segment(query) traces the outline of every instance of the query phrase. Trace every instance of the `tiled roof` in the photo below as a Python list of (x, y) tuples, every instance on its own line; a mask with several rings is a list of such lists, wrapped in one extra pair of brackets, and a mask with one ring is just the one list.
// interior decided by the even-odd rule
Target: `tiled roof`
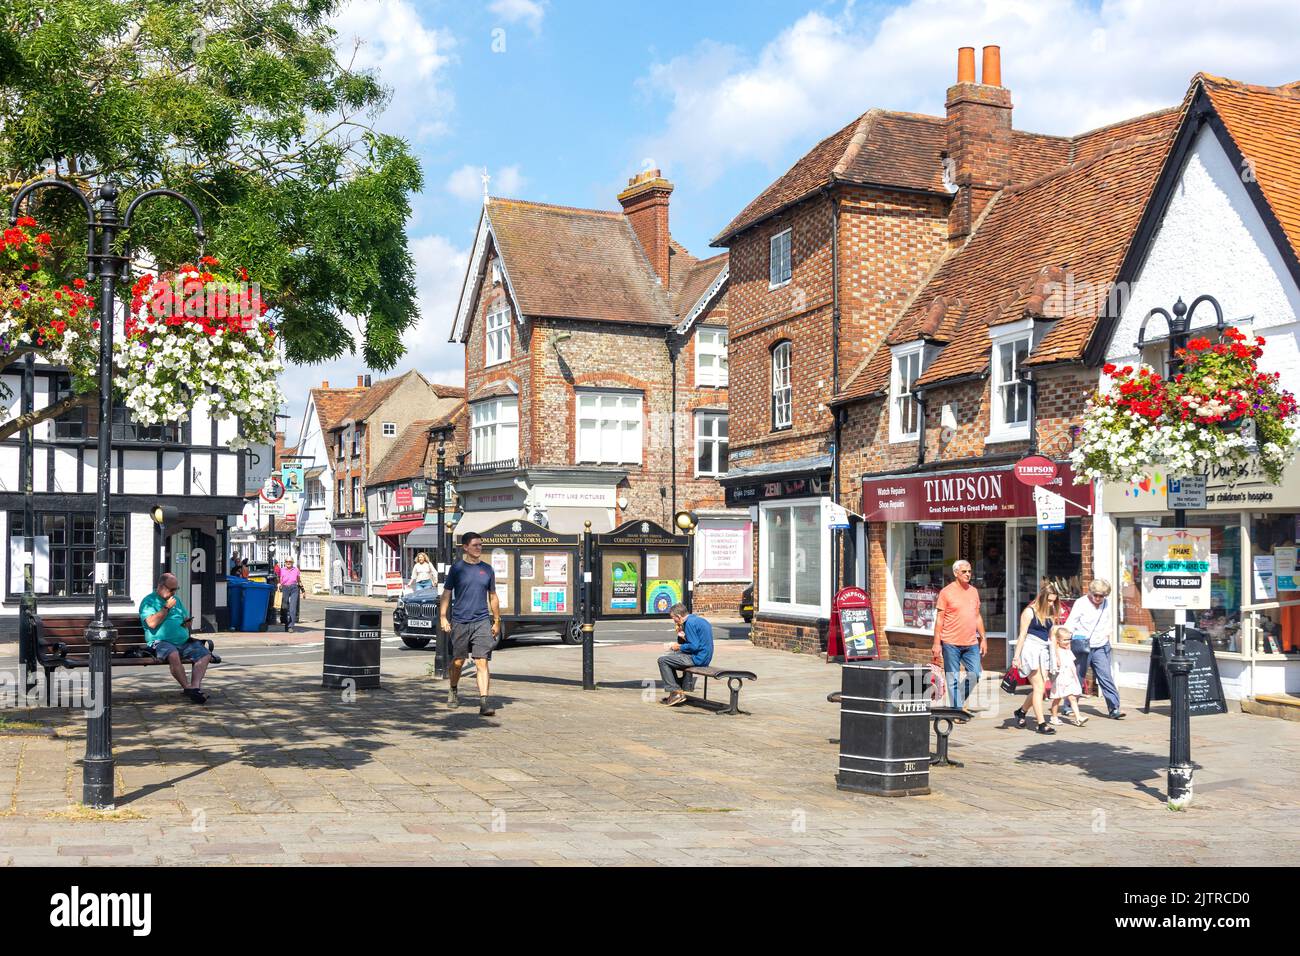
[(527, 316), (540, 316), (665, 326), (673, 324), (673, 316), (665, 294), (628, 220), (622, 213), (582, 209), (508, 199), (490, 199), (486, 211), (521, 311)]
[(431, 427), (454, 422), (464, 415), (466, 406), (460, 403), (453, 411), (439, 419), (429, 419), (412, 422), (400, 432), (393, 445), (367, 477), (367, 485), (383, 484), (406, 479), (423, 477), (430, 454), (434, 453), (437, 445), (429, 440), (428, 431)]
[(945, 120), (937, 117), (873, 109), (863, 114), (842, 129), (822, 140), (742, 210), (712, 242), (715, 246), (724, 244), (735, 235), (829, 183), (832, 177), (840, 181), (923, 190), (945, 194), (949, 192), (943, 184), (941, 155), (946, 149)]
[(1300, 255), (1300, 83), (1277, 87), (1255, 86), (1204, 74), (1198, 76), (1211, 102), (1253, 173), (1264, 196), (1294, 250)]
[(707, 291), (722, 270), (727, 266), (729, 258), (727, 252), (704, 260), (694, 262), (690, 270), (682, 270), (685, 274), (682, 279), (680, 287), (675, 291), (672, 297), (673, 310), (678, 319), (684, 318)]
[[(1170, 110), (1088, 135), (1088, 157), (1024, 185), (1005, 189), (995, 197), (966, 244), (942, 262), (918, 295), (912, 299), (887, 339), (892, 345), (923, 338), (950, 342), (917, 383), (923, 385), (985, 371), (990, 360), (988, 328), (1030, 316), (1058, 320), (1029, 360), (1035, 364), (1079, 357), (1093, 329), (1107, 289), (1116, 276), (1168, 152), (1181, 113)], [(888, 349), (882, 348), (847, 380), (840, 399), (865, 397), (886, 387), (889, 374)], [(1101, 297), (1080, 296), (1068, 304), (1046, 293), (1060, 286), (1068, 272), (1076, 287), (1102, 289)], [(1109, 139), (1106, 151), (1099, 148), (1103, 139)]]
[(344, 416), (366, 390), (362, 388), (312, 388), (310, 392), (315, 406), (322, 433), (329, 432)]
[(512, 389), (508, 383), (504, 381), (496, 381), (478, 389), (469, 400), (472, 401), (478, 401), (486, 398), (514, 396), (518, 394), (516, 390)]
[(349, 421), (356, 422), (365, 420), (408, 378), (413, 375), (418, 376), (421, 381), (425, 381), (415, 369), (395, 377), (381, 380), (362, 390), (359, 396), (339, 421), (335, 423), (335, 428), (342, 422)]

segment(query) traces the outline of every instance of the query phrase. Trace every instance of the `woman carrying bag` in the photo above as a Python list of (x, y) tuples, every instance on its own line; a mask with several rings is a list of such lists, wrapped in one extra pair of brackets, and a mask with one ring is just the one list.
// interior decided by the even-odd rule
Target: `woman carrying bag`
[(436, 577), (436, 572), (426, 552), (419, 552), (416, 556), (408, 584), (409, 588), (413, 591), (418, 591), (433, 587)]
[[(1037, 732), (1047, 735), (1055, 734), (1055, 730), (1044, 718), (1044, 699), (1046, 676), (1051, 664), (1051, 632), (1061, 614), (1058, 590), (1054, 585), (1045, 584), (1034, 601), (1024, 609), (1020, 617), (1019, 637), (1014, 651), (1013, 664), (1030, 682), (1032, 690), (1030, 705), (1035, 718)], [(1026, 726), (1027, 716), (1023, 706), (1014, 711), (1017, 727)]]

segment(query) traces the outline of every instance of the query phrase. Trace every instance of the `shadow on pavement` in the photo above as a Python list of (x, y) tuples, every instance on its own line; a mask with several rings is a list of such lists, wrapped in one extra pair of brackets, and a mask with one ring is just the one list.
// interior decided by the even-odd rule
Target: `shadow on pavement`
[[(1029, 746), (1019, 755), (1018, 760), (1076, 767), (1100, 782), (1131, 783), (1137, 790), (1162, 802), (1167, 798), (1165, 792), (1145, 782), (1153, 776), (1163, 775), (1168, 765), (1168, 755), (1133, 750), (1128, 747), (1100, 742), (1089, 742), (1054, 739)], [(1196, 770), (1201, 768), (1194, 763)]]

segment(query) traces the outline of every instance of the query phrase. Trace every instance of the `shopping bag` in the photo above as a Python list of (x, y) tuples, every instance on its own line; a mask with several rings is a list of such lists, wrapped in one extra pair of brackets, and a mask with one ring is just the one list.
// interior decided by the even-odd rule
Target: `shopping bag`
[(1000, 683), (1002, 690), (1007, 693), (1014, 694), (1019, 686), (1025, 682), (1025, 678), (1020, 672), (1018, 668), (1013, 665), (1003, 676)]

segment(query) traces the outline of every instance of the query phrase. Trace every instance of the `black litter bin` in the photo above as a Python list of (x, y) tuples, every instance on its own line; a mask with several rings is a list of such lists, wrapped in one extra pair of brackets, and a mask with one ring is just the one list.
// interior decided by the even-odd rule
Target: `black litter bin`
[(929, 793), (929, 721), (928, 668), (889, 660), (878, 660), (842, 666), (840, 765), (836, 779), (838, 789), (887, 796), (923, 795)]
[[(327, 607), (325, 611), (323, 686), (334, 688), (349, 686), (359, 689), (371, 689), (380, 687), (381, 610), (377, 609), (350, 607)], [(345, 685), (348, 679), (356, 683)]]

